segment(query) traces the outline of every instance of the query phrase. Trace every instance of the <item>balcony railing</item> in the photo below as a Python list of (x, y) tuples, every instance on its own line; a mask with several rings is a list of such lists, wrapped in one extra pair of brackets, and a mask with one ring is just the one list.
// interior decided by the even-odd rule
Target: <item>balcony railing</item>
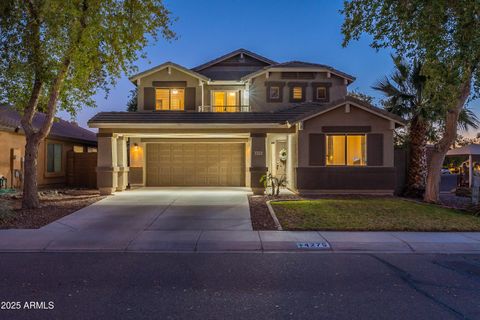
[(198, 109), (199, 112), (250, 112), (251, 110), (249, 105), (239, 105), (237, 106), (199, 106)]

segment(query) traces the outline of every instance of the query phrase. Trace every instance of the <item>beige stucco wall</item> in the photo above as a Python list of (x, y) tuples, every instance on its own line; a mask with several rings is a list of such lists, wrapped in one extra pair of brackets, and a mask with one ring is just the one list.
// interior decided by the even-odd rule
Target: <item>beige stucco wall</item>
[[(23, 134), (6, 131), (0, 131), (0, 140), (4, 146), (3, 152), (0, 152), (0, 175), (6, 176), (8, 180), (8, 185), (12, 187), (11, 149), (18, 149), (19, 156), (15, 160), (14, 169), (22, 170), (23, 168), (21, 162), (23, 160), (25, 153), (25, 137)], [(66, 184), (66, 180), (67, 152), (73, 149), (74, 145), (82, 145), (70, 142), (48, 139), (46, 141), (62, 144), (62, 171), (59, 173), (46, 173), (46, 146), (45, 140), (41, 142), (38, 151), (37, 174), (37, 181), (38, 185)], [(14, 180), (14, 186), (20, 187), (19, 181)]]
[(171, 67), (170, 70), (172, 71), (168, 75), (168, 69), (166, 68), (151, 74), (140, 79), (138, 86), (137, 84), (138, 90), (138, 110), (140, 111), (144, 110), (144, 87), (152, 87), (152, 81), (187, 81), (187, 87), (196, 87), (195, 101), (196, 99), (196, 106), (201, 106), (201, 87), (198, 78), (192, 76), (175, 68)]
[(384, 118), (378, 116), (372, 113), (351, 105), (349, 113), (346, 113), (346, 107), (342, 106), (304, 122), (304, 129), (298, 131), (298, 167), (309, 167), (309, 150), (308, 146), (310, 133), (322, 133), (321, 126), (371, 126), (371, 133), (382, 133), (384, 137), (383, 140), (383, 167), (394, 167), (393, 131), (390, 127), (390, 121)]
[(14, 187), (18, 186), (20, 182), (14, 178), (12, 182), (11, 153), (11, 149), (18, 149), (19, 157), (15, 160), (14, 167), (16, 169), (21, 169), (21, 160), (24, 156), (25, 143), (25, 139), (24, 135), (17, 133), (4, 131), (0, 131), (0, 140), (3, 146), (2, 148), (2, 152), (0, 152), (0, 176), (5, 176), (8, 180), (8, 187)]
[[(66, 180), (67, 152), (73, 149), (74, 144), (69, 142), (62, 141), (56, 140), (49, 139), (42, 141), (39, 147), (38, 163), (37, 178), (38, 185), (66, 184)], [(62, 144), (62, 164), (60, 173), (47, 173), (46, 154), (46, 142), (57, 143)]]
[[(252, 79), (249, 89), (250, 103), (254, 111), (271, 111), (293, 104), (289, 102), (290, 96), (288, 82), (301, 82), (308, 83), (306, 90), (306, 102), (312, 101), (313, 97), (313, 91), (311, 86), (311, 82), (328, 82), (332, 84), (330, 88), (330, 102), (344, 97), (347, 93), (347, 87), (344, 82), (344, 79), (331, 74), (331, 78), (328, 78), (326, 73), (316, 73), (314, 79), (305, 80), (293, 79), (281, 79), (281, 72), (271, 72), (267, 79), (265, 74), (264, 74)], [(283, 88), (283, 102), (267, 102), (266, 93), (267, 95), (267, 88), (265, 83), (269, 81), (278, 81), (285, 82), (285, 86)]]

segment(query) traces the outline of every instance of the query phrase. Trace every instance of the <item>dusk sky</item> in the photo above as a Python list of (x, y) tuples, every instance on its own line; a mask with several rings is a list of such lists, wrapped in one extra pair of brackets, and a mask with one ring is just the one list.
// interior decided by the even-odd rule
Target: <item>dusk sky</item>
[[(369, 47), (370, 37), (365, 35), (360, 41), (353, 42), (346, 48), (342, 48), (341, 26), (343, 18), (339, 11), (343, 5), (343, 0), (316, 1), (266, 0), (259, 1), (249, 0), (188, 0), (176, 1), (165, 1), (166, 6), (178, 19), (171, 28), (178, 34), (178, 40), (168, 42), (162, 39), (146, 48), (147, 60), (139, 60), (135, 63), (141, 71), (167, 61), (171, 61), (190, 68), (239, 48), (244, 48), (279, 62), (295, 60), (326, 64), (352, 75), (358, 79), (349, 86), (349, 91), (356, 90), (380, 98), (379, 94), (370, 88), (377, 80), (391, 73), (393, 69), (389, 50), (377, 51)], [(128, 79), (128, 75), (124, 75), (110, 92), (108, 99), (102, 91), (95, 98), (97, 108), (85, 108), (78, 113), (77, 120), (81, 126), (87, 127), (87, 121), (96, 113), (102, 111), (125, 111), (129, 93), (134, 86)], [(476, 112), (480, 111), (480, 103), (477, 101), (470, 106)], [(62, 118), (69, 119), (69, 115), (59, 113)]]

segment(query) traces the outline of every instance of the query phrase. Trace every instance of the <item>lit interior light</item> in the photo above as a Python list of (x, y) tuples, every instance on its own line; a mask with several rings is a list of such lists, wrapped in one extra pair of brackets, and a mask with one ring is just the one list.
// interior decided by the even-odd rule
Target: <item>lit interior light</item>
[(229, 95), (230, 96), (235, 96), (235, 93), (234, 92), (230, 92)]
[(173, 89), (172, 92), (172, 94), (178, 94), (178, 90), (177, 89)]

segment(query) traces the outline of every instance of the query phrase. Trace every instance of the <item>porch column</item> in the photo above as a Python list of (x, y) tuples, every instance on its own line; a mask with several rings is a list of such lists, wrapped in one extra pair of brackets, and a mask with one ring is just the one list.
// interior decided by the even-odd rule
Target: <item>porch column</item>
[(127, 161), (127, 139), (125, 136), (117, 137), (117, 154), (118, 176), (118, 183), (116, 191), (124, 191), (128, 183), (128, 175), (129, 169)]
[(115, 135), (111, 133), (98, 133), (97, 136), (98, 145), (97, 158), (97, 186), (101, 195), (109, 195), (116, 191), (118, 184), (118, 173), (119, 169), (117, 163), (117, 139)]
[(249, 171), (250, 171), (250, 185), (254, 194), (264, 194), (265, 189), (263, 183), (260, 183), (260, 178), (267, 172), (266, 157), (266, 133), (250, 133), (251, 153), (251, 159)]

